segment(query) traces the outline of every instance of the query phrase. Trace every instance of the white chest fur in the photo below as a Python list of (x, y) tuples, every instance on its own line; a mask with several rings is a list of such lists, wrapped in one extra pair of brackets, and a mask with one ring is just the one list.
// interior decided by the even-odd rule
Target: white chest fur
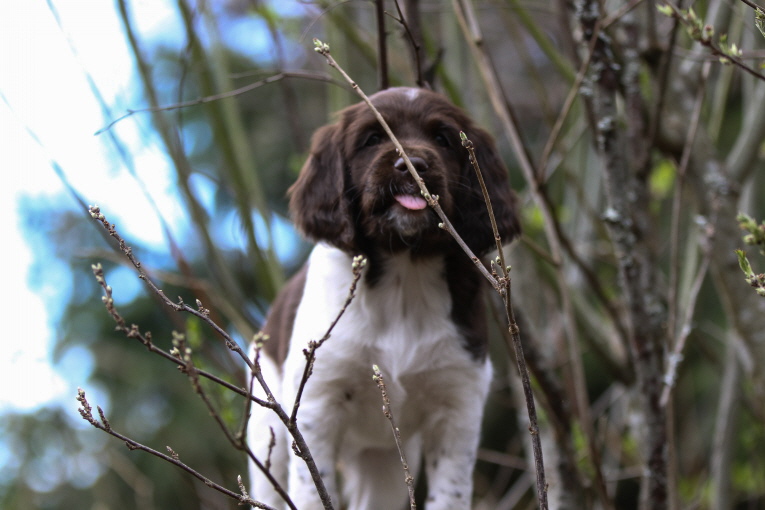
[[(451, 318), (452, 301), (440, 257), (413, 261), (407, 252), (385, 260), (374, 285), (361, 279), (355, 298), (325, 344), (318, 351), (314, 371), (305, 388), (297, 420), (321, 471), (326, 474), (329, 491), (339, 497), (334, 470), (341, 464), (348, 508), (360, 509), (395, 508), (389, 501), (405, 501), (406, 487), (392, 435), (381, 409), (381, 397), (372, 379), (372, 365), (377, 363), (385, 376), (396, 419), (404, 437), (411, 466), (416, 474), (421, 456), (425, 454), (431, 494), (428, 509), (469, 509), (473, 466), (483, 407), (491, 376), (490, 363), (476, 359), (463, 347), (461, 335)], [(352, 278), (351, 257), (339, 250), (320, 243), (311, 254), (303, 297), (297, 311), (289, 353), (285, 362), (282, 401), (293, 402), (305, 365), (304, 350), (308, 341), (321, 338), (345, 301)], [(303, 464), (295, 458), (290, 463), (289, 490), (299, 508), (319, 508), (315, 493)]]
[[(316, 365), (343, 363), (354, 360), (367, 362), (365, 368), (371, 370), (371, 363), (378, 364), (392, 381), (402, 375), (433, 370), (470, 361), (470, 357), (460, 344), (460, 336), (451, 318), (451, 299), (444, 275), (443, 259), (435, 258), (413, 262), (407, 252), (384, 260), (380, 278), (372, 286), (362, 279), (359, 283), (356, 298), (339, 322), (326, 346), (326, 352), (318, 351), (322, 362)], [(298, 310), (292, 337), (290, 357), (304, 348), (308, 340), (320, 338), (336, 316), (346, 298), (352, 277), (350, 257), (339, 250), (319, 244), (311, 255), (303, 299)], [(332, 372), (343, 371), (341, 366), (331, 368)]]

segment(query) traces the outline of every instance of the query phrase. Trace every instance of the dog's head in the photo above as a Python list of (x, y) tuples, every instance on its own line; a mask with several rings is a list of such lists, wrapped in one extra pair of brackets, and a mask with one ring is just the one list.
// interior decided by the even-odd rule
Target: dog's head
[[(439, 219), (422, 197), (402, 158), (366, 104), (360, 103), (341, 111), (337, 122), (319, 129), (313, 137), (311, 153), (291, 191), (290, 208), (295, 222), (303, 234), (315, 241), (324, 241), (350, 253), (367, 252), (371, 250), (396, 251), (407, 249), (422, 253), (441, 249), (449, 240), (449, 235), (438, 227)], [(489, 191), (500, 234), (507, 243), (520, 233), (515, 197), (508, 183), (507, 173), (497, 153), (493, 139), (464, 113), (441, 95), (428, 90), (412, 88), (393, 88), (375, 94), (371, 99), (400, 142), (431, 194), (438, 195), (440, 205), (460, 235), (476, 254), (481, 254), (496, 246), (483, 197), (467, 151), (461, 144), (458, 132), (463, 131), (473, 143), (484, 180)]]

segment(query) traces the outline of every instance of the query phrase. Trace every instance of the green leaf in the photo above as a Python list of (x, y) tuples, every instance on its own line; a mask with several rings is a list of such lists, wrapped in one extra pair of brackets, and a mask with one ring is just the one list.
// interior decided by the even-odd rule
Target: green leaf
[(676, 167), (673, 161), (669, 159), (661, 159), (654, 167), (650, 177), (650, 188), (653, 195), (658, 199), (663, 199), (671, 192), (675, 184), (676, 172)]
[(656, 7), (658, 12), (666, 16), (671, 17), (673, 16), (673, 10), (671, 6), (667, 4), (663, 4), (665, 5), (657, 5)]
[(739, 265), (741, 269), (747, 277), (754, 277), (754, 273), (744, 251), (742, 250), (735, 250), (736, 254), (737, 254), (738, 258)]
[(765, 12), (758, 7), (755, 11), (755, 25), (763, 37), (765, 37)]

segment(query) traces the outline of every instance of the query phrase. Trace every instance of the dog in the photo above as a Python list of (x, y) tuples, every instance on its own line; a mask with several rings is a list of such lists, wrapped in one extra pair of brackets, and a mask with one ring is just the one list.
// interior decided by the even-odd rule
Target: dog
[[(469, 510), (472, 496), (472, 478), (484, 406), (492, 375), (487, 349), (483, 289), (487, 287), (475, 265), (440, 224), (438, 216), (427, 204), (402, 158), (366, 104), (360, 103), (342, 110), (336, 123), (322, 127), (314, 134), (310, 155), (290, 191), (290, 212), (299, 231), (316, 245), (305, 265), (288, 283), (272, 305), (263, 332), (270, 336), (259, 356), (263, 375), (289, 414), (306, 365), (304, 350), (310, 340), (320, 340), (342, 307), (352, 280), (352, 258), (359, 253), (368, 259), (354, 299), (327, 340), (317, 351), (313, 372), (302, 394), (297, 421), (336, 508), (386, 510), (402, 508), (408, 500), (404, 472), (389, 423), (381, 410), (381, 395), (371, 376), (374, 363), (383, 374), (411, 472), (417, 477), (422, 461), (427, 479), (427, 510)], [(461, 146), (459, 131), (464, 131), (473, 143), (504, 243), (520, 235), (515, 196), (491, 136), (441, 94), (423, 89), (399, 87), (378, 92), (370, 98), (401, 143), (410, 160), (462, 238), (477, 256), (496, 246), (484, 199), (467, 150)], [(291, 439), (273, 411), (255, 406), (248, 433), (254, 452), (262, 462), (268, 457), (273, 474), (299, 510), (323, 509), (306, 464), (290, 451)], [(277, 508), (285, 506), (267, 478), (257, 471), (252, 474), (252, 497)], [(270, 427), (276, 440), (272, 445)]]

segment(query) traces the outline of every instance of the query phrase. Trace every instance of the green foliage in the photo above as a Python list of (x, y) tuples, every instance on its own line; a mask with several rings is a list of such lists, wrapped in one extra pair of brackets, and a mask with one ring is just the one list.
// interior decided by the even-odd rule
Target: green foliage
[[(755, 455), (747, 457), (743, 455), (733, 468), (732, 481), (735, 487), (743, 493), (755, 494), (760, 493), (765, 489), (765, 459)], [(763, 427), (759, 426), (752, 420), (753, 416), (744, 416), (748, 426), (742, 429), (743, 433), (740, 443), (741, 452), (745, 454), (757, 451), (761, 446), (765, 440), (765, 431)]]
[(693, 8), (683, 9), (679, 9), (673, 5), (669, 4), (657, 6), (658, 11), (665, 16), (674, 17), (681, 21), (685, 25), (688, 36), (693, 40), (711, 48), (715, 54), (719, 55), (719, 62), (722, 64), (731, 64), (731, 59), (738, 60), (743, 54), (742, 49), (738, 47), (736, 43), (729, 44), (727, 33), (720, 34), (715, 43), (715, 28), (710, 24), (705, 24), (704, 20), (698, 16)]
[[(743, 239), (747, 245), (758, 247), (761, 254), (765, 256), (765, 222), (758, 225), (754, 219), (743, 213), (739, 213), (737, 220), (741, 229), (749, 232)], [(740, 268), (744, 272), (746, 281), (749, 285), (755, 288), (757, 294), (762, 297), (765, 297), (765, 273), (756, 274), (753, 270), (744, 250), (736, 250), (737, 255)]]
[(650, 189), (655, 197), (659, 200), (667, 199), (674, 187), (677, 169), (675, 164), (671, 160), (665, 159), (658, 162), (651, 173)]
[(746, 245), (758, 247), (761, 254), (765, 256), (765, 221), (758, 225), (754, 219), (743, 213), (739, 213), (737, 220), (741, 229), (747, 231), (748, 233), (743, 239)]
[(758, 6), (755, 10), (755, 25), (759, 32), (765, 37), (765, 12), (761, 9)]

